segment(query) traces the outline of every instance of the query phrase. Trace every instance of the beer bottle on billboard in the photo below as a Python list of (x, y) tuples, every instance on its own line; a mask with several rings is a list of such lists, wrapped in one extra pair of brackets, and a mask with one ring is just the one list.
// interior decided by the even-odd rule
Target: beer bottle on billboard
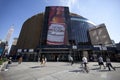
[(64, 12), (64, 8), (62, 7), (58, 7), (57, 6), (56, 11), (49, 24), (48, 35), (47, 39), (47, 43), (50, 44), (59, 45), (64, 44), (65, 36), (65, 21)]
[(64, 14), (64, 8), (59, 7), (56, 9), (56, 13), (52, 20), (53, 23), (64, 23), (65, 19)]

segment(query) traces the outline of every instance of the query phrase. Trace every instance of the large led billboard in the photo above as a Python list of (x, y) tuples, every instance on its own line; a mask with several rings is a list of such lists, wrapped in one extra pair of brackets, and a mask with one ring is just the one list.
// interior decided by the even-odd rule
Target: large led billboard
[(64, 17), (65, 19), (64, 14), (64, 7), (51, 7), (50, 10), (49, 14), (48, 29), (47, 40), (47, 44), (51, 44), (56, 45), (64, 44), (65, 34), (65, 22), (63, 21), (65, 21)]
[(92, 44), (102, 44), (103, 45), (112, 44), (110, 37), (106, 28), (105, 24), (101, 24), (97, 26), (95, 27), (97, 28), (90, 29), (89, 32)]
[(65, 21), (66, 21), (66, 17), (65, 14), (66, 16), (65, 10), (66, 8), (65, 7), (57, 6), (51, 6), (53, 7), (49, 7), (48, 13), (50, 13), (46, 15), (48, 15), (48, 26), (47, 37), (47, 41), (46, 39), (47, 44), (52, 45), (62, 45), (66, 44), (66, 38), (67, 40), (66, 34), (67, 30), (66, 32), (67, 25)]

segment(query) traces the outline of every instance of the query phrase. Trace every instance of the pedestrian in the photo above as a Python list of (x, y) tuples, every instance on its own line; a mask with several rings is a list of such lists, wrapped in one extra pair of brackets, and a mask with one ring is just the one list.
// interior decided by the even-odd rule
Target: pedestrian
[(45, 60), (44, 64), (48, 63), (47, 62), (47, 58), (45, 56), (44, 60)]
[(12, 64), (12, 57), (9, 57), (8, 62), (8, 64)]
[(38, 57), (38, 62), (40, 62), (40, 57)]
[(109, 57), (106, 57), (106, 68), (107, 66), (110, 72), (112, 67), (113, 70), (116, 70), (115, 67), (112, 66), (111, 61)]
[(102, 56), (99, 56), (98, 60), (98, 64), (99, 64), (101, 70), (101, 66), (103, 66), (105, 70), (105, 67), (104, 62)]
[(89, 71), (88, 66), (87, 67), (88, 62), (87, 58), (84, 56), (83, 55), (82, 62), (82, 66), (88, 74)]
[(59, 62), (59, 57), (57, 57), (57, 62)]
[(21, 64), (22, 62), (22, 56), (20, 56), (18, 62), (18, 64)]
[(74, 63), (73, 58), (71, 55), (70, 57), (71, 67)]
[(74, 63), (74, 62), (73, 58), (69, 53), (68, 58), (69, 62), (71, 62), (71, 67)]
[(9, 56), (8, 61), (5, 67), (5, 70), (8, 70), (9, 64), (13, 63), (12, 62), (12, 57), (10, 57)]
[(47, 60), (45, 57), (42, 57), (41, 63), (42, 67), (43, 65), (44, 67)]

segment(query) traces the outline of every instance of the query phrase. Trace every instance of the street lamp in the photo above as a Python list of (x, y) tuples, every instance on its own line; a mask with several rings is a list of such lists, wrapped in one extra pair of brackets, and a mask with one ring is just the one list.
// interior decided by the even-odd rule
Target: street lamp
[(72, 47), (73, 53), (73, 57), (75, 60), (75, 52), (77, 49), (77, 45), (73, 45)]

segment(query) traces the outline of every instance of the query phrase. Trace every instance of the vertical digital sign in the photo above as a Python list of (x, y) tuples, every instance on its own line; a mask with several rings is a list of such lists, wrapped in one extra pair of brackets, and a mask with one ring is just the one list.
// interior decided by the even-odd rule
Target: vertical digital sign
[(64, 7), (56, 6), (52, 6), (52, 8), (51, 6), (49, 10), (48, 25), (47, 40), (47, 44), (52, 45), (62, 45), (66, 44), (66, 32), (67, 24), (64, 22), (66, 21), (65, 14), (65, 8)]

